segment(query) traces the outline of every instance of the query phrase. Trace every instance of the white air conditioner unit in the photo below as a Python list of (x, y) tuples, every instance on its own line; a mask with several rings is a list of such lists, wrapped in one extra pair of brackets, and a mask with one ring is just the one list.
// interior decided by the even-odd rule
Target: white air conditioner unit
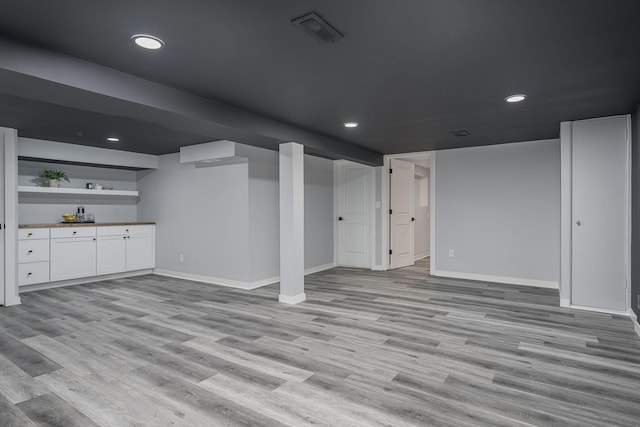
[(242, 145), (235, 142), (226, 140), (220, 140), (211, 142), (182, 147), (180, 149), (180, 163), (191, 164), (198, 168), (203, 167), (207, 167), (246, 163), (248, 162), (248, 158), (242, 155)]

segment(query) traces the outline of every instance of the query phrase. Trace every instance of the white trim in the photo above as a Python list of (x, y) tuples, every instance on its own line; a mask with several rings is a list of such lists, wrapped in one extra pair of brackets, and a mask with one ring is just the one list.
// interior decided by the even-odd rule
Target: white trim
[(369, 219), (370, 243), (369, 248), (370, 254), (369, 267), (371, 270), (376, 263), (376, 243), (377, 245), (376, 236), (377, 232), (376, 231), (376, 181), (375, 177), (376, 171), (376, 167), (370, 167), (369, 179), (370, 197)]
[(428, 251), (418, 254), (416, 254), (414, 258), (414, 261), (418, 261), (419, 260), (430, 256), (430, 251)]
[(386, 269), (380, 264), (376, 265), (373, 265), (371, 269), (373, 271), (386, 271)]
[(431, 269), (436, 269), (436, 152), (432, 152), (430, 159), (429, 193), (430, 231), (430, 265)]
[(328, 264), (321, 265), (314, 267), (312, 267), (305, 269), (305, 276), (311, 274), (331, 269), (337, 266), (336, 265), (335, 263), (326, 263)]
[(294, 305), (292, 304), (297, 304), (306, 300), (306, 293), (302, 293), (294, 296), (288, 296), (280, 294), (279, 297), (279, 302), (282, 303), (289, 304)]
[(21, 304), (21, 300), (19, 296), (19, 292), (17, 276), (18, 228), (18, 194), (17, 190), (18, 174), (18, 157), (17, 153), (18, 137), (16, 129), (6, 128), (0, 128), (4, 142), (2, 148), (4, 152), (4, 219), (4, 261), (4, 305), (8, 306)]
[(132, 277), (151, 274), (153, 273), (153, 269), (146, 269), (133, 272), (129, 272), (89, 277), (85, 278), (51, 282), (20, 287), (19, 289), (21, 293), (36, 291), (83, 284), (93, 283), (102, 281), (119, 279)]
[[(246, 290), (253, 290), (265, 286), (279, 282), (280, 277), (276, 276), (251, 282), (240, 281), (224, 278), (173, 271), (161, 269), (154, 269), (153, 273), (161, 276), (170, 277), (187, 280), (210, 284)], [(331, 263), (305, 269), (305, 276), (308, 275), (334, 268), (336, 265)]]
[(538, 287), (542, 288), (559, 289), (559, 283), (552, 281), (546, 281), (530, 279), (501, 276), (497, 276), (469, 273), (463, 273), (447, 271), (441, 271), (432, 270), (430, 273), (432, 276), (450, 278), (481, 281), (516, 285)]
[(80, 188), (50, 187), (22, 186), (18, 186), (18, 192), (23, 194), (42, 195), (46, 196), (57, 195), (70, 195), (87, 196), (106, 197), (110, 196), (131, 197), (139, 197), (139, 191), (117, 190), (99, 190)]
[(626, 167), (627, 177), (627, 186), (626, 209), (627, 213), (626, 232), (626, 245), (625, 264), (626, 274), (625, 283), (627, 288), (626, 303), (626, 307), (627, 311), (632, 312), (632, 288), (631, 284), (632, 270), (631, 266), (632, 262), (631, 253), (632, 255), (632, 241), (631, 237), (632, 229), (632, 218), (633, 214), (632, 205), (632, 158), (633, 154), (632, 149), (632, 130), (631, 115), (625, 115), (627, 124), (626, 140), (627, 146), (627, 163)]
[(561, 298), (560, 301), (560, 307), (567, 308), (571, 308), (570, 299)]
[(565, 308), (570, 306), (572, 287), (572, 230), (573, 226), (572, 213), (572, 150), (573, 142), (572, 138), (573, 122), (562, 122), (560, 129), (561, 183), (561, 225), (560, 236), (561, 240), (560, 245), (560, 287), (561, 307), (563, 299), (566, 303)]
[(629, 316), (633, 323), (636, 334), (640, 337), (640, 325), (638, 322), (638, 318), (634, 311), (631, 308), (629, 311)]
[(588, 307), (576, 305), (571, 304), (569, 308), (585, 311), (595, 312), (609, 314), (625, 316), (629, 316), (629, 311), (612, 310), (594, 307)]
[(279, 277), (274, 277), (252, 282), (247, 282), (215, 277), (167, 270), (161, 269), (156, 269), (152, 272), (158, 275), (210, 284), (217, 285), (246, 290), (252, 290), (264, 286), (279, 282)]

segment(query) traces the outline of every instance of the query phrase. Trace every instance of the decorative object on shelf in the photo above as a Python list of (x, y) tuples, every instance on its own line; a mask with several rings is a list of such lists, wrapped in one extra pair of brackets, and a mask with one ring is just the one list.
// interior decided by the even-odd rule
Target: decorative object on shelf
[(94, 189), (95, 184), (93, 183), (88, 183), (90, 182), (86, 183), (86, 189)]
[(76, 220), (76, 215), (71, 214), (67, 213), (64, 213), (62, 216), (64, 222), (75, 222)]
[(65, 172), (53, 170), (48, 170), (46, 169), (41, 172), (40, 177), (48, 180), (49, 187), (58, 187), (61, 180), (71, 182)]

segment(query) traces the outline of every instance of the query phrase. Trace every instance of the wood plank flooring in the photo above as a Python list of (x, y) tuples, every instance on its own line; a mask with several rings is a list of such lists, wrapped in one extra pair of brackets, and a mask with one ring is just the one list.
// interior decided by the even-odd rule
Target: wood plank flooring
[(380, 425), (479, 426), (640, 426), (640, 343), (629, 318), (560, 308), (557, 291), (524, 287), (428, 277), (428, 259), (412, 267), (384, 273), (340, 268), (306, 276), (307, 301), (294, 307), (277, 303), (277, 284), (249, 292), (152, 275), (22, 294), (23, 306), (0, 308), (0, 426), (273, 426), (280, 425), (375, 426)]

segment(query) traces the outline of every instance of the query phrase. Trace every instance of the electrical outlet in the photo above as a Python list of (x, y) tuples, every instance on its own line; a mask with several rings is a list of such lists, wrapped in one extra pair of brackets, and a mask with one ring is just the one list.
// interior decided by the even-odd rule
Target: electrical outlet
[(180, 253), (179, 256), (179, 262), (182, 263), (184, 262), (184, 254)]
[(455, 253), (453, 249), (450, 249), (448, 252), (448, 256), (453, 258), (455, 255)]

